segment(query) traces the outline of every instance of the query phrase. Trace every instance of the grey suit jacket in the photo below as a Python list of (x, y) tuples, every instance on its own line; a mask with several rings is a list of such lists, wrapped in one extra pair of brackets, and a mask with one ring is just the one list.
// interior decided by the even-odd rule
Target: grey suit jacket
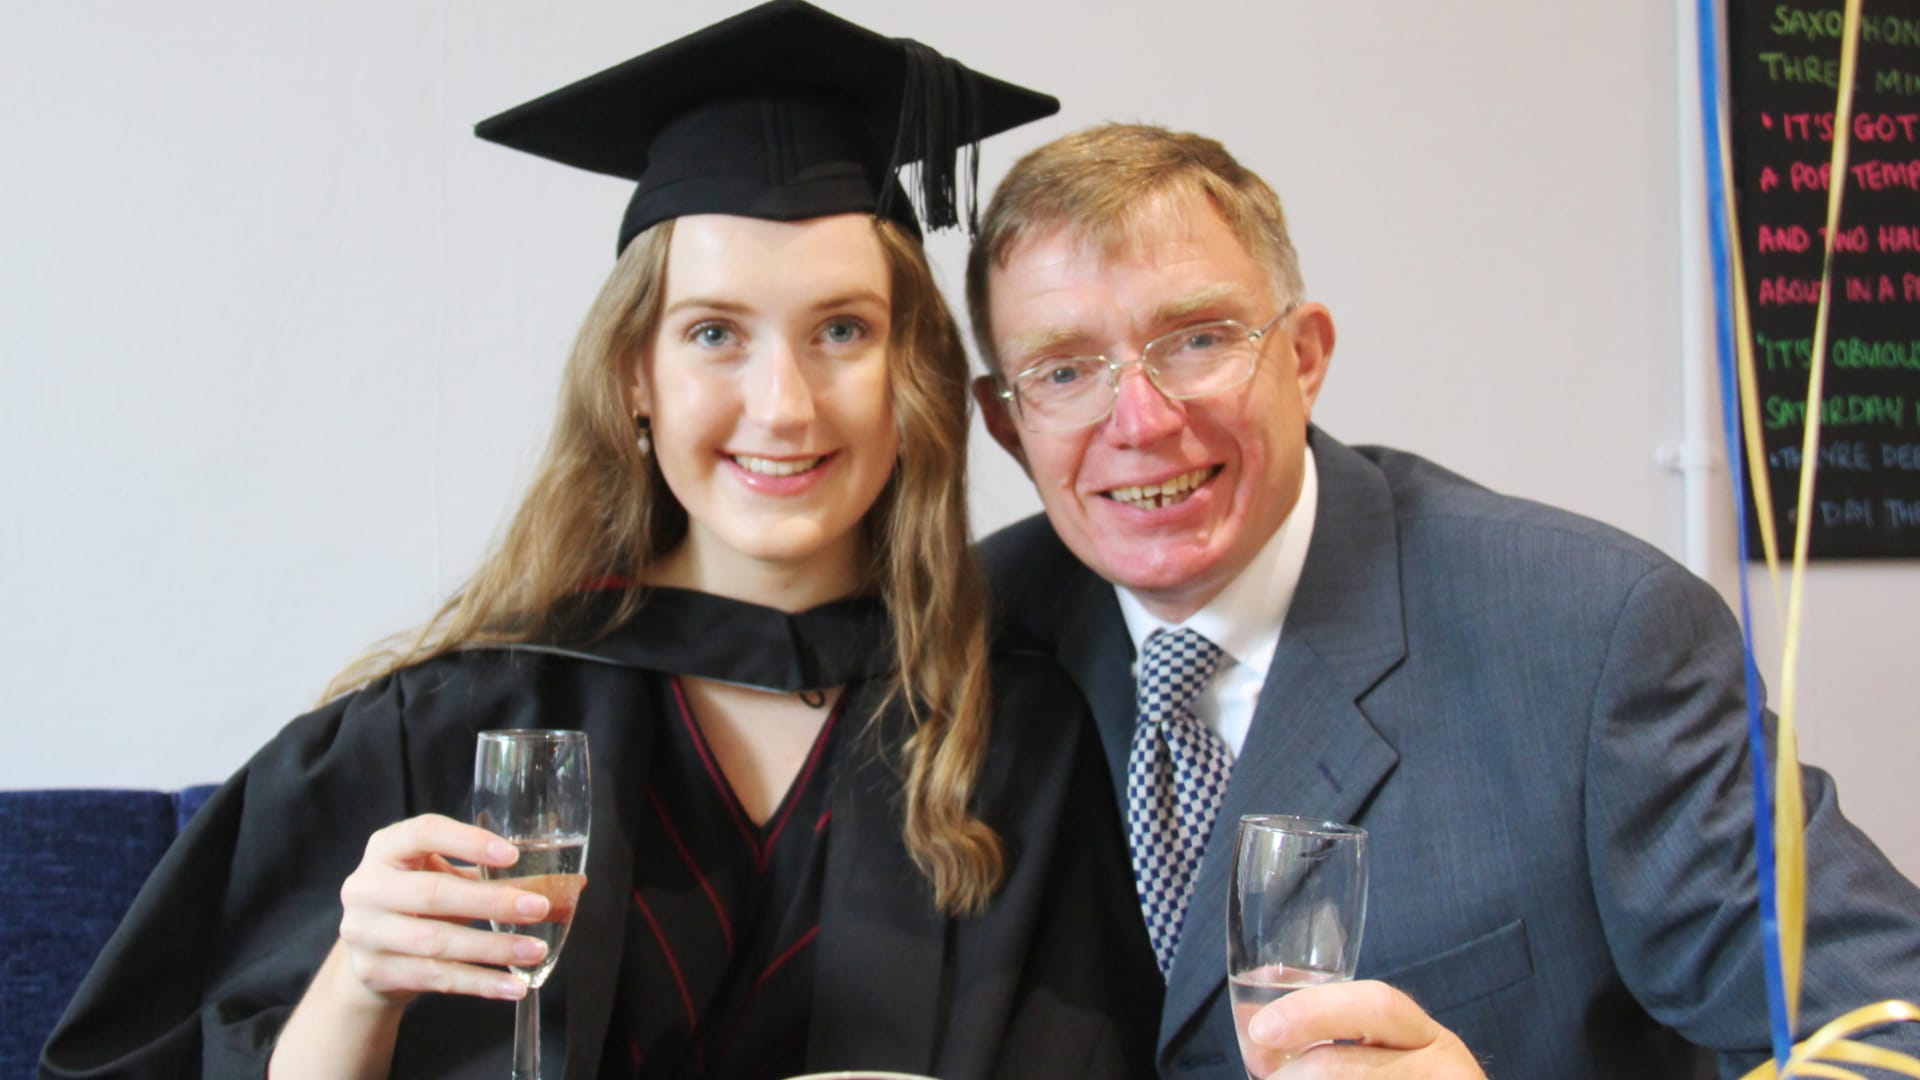
[[(1604, 525), (1528, 502), (1496, 495), (1407, 453), (1347, 446), (1313, 430), (1321, 499), (1305, 569), (1201, 869), (1172, 971), (1158, 1040), (1162, 1075), (1243, 1078), (1225, 992), (1224, 922), (1235, 822), (1242, 813), (1281, 812), (1356, 822), (1369, 828), (1373, 879), (1359, 975), (1396, 984), (1457, 1033), (1496, 1078), (1712, 1076), (1715, 1050), (1727, 1075), (1763, 1059), (1769, 1045), (1757, 911), (1740, 635), (1730, 614), (1708, 586), (1655, 550)], [(1810, 886), (1804, 1032), (1854, 1005), (1920, 994), (1920, 895), (1840, 813), (1829, 777), (1806, 768)], [(1120, 798), (1133, 719), (1132, 645), (1110, 586), (1083, 568), (1039, 516), (1002, 530), (982, 548), (1008, 630), (1050, 645), (1090, 701)]]

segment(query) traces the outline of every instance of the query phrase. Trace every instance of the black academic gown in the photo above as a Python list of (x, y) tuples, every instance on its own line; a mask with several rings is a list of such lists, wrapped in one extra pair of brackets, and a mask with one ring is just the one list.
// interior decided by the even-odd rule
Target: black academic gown
[[(1008, 875), (986, 912), (973, 918), (944, 918), (904, 847), (895, 756), (908, 724), (898, 707), (868, 725), (891, 653), (882, 609), (854, 600), (791, 616), (706, 595), (659, 589), (622, 629), (598, 642), (464, 651), (409, 668), (292, 722), (210, 800), (159, 865), (56, 1028), (41, 1063), (43, 1077), (259, 1077), (282, 1024), (338, 935), (339, 890), (376, 828), (424, 812), (467, 817), (475, 732), (500, 727), (578, 728), (590, 733), (594, 810), (586, 887), (565, 951), (541, 998), (547, 1076), (594, 1080), (606, 1045), (631, 888), (647, 868), (633, 865), (630, 837), (646, 808), (640, 792), (657, 723), (651, 690), (667, 671), (785, 690), (847, 684), (847, 730), (836, 772), (807, 1049), (808, 1068), (886, 1068), (961, 1080), (978, 1077), (1150, 1076), (1161, 985), (1140, 926), (1113, 799), (1076, 690), (1048, 660), (996, 651), (992, 671), (997, 710), (976, 808), (1006, 842)], [(392, 1075), (500, 1079), (510, 1074), (511, 1004), (425, 994), (408, 1007)]]

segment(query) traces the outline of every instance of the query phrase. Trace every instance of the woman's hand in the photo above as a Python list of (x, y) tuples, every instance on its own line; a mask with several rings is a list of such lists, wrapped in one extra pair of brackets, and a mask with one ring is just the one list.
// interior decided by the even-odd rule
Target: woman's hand
[(474, 921), (526, 924), (543, 920), (551, 906), (545, 897), (501, 882), (481, 882), (476, 869), (451, 865), (450, 858), (488, 867), (510, 867), (519, 856), (512, 844), (489, 831), (433, 813), (399, 821), (371, 835), (359, 866), (343, 883), (340, 935), (348, 971), (365, 991), (389, 1003), (403, 1004), (422, 992), (451, 993), (510, 1000), (525, 996), (525, 984), (500, 967), (536, 965), (546, 954), (546, 944), (534, 938), (466, 926)]
[(453, 993), (500, 999), (522, 999), (527, 989), (512, 973), (485, 965), (535, 964), (546, 954), (544, 943), (532, 938), (466, 926), (477, 919), (522, 924), (541, 921), (550, 909), (546, 897), (499, 882), (480, 882), (477, 869), (453, 866), (450, 858), (493, 868), (517, 862), (518, 850), (497, 834), (433, 813), (404, 820), (373, 833), (359, 865), (343, 884), (340, 936), (282, 1030), (268, 1067), (272, 1080), (303, 1080), (307, 1078), (377, 1080), (387, 1076), (405, 1004), (423, 992)]

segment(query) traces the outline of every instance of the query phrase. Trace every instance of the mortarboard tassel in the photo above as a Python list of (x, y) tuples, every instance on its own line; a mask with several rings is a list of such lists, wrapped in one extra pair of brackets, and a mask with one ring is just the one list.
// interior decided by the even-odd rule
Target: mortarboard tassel
[[(958, 189), (964, 181), (967, 228), (971, 236), (978, 228), (978, 198), (979, 87), (971, 71), (927, 46), (909, 39), (896, 39), (906, 58), (899, 124), (888, 174), (895, 176), (905, 161), (911, 178), (908, 185), (918, 197), (920, 216), (930, 231), (960, 225)], [(892, 194), (890, 186), (877, 212), (886, 214)], [(965, 150), (965, 176), (961, 178), (958, 154)]]

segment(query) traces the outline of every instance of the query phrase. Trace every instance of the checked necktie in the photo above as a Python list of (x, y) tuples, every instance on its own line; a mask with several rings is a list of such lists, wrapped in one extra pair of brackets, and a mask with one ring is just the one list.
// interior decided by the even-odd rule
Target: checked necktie
[(1223, 650), (1197, 632), (1183, 629), (1154, 631), (1145, 644), (1137, 675), (1137, 724), (1129, 754), (1126, 792), (1128, 832), (1136, 883), (1148, 932), (1164, 977), (1170, 969), (1191, 894), (1192, 885), (1231, 774), (1232, 758), (1221, 738), (1193, 715), (1193, 703), (1218, 665)]

